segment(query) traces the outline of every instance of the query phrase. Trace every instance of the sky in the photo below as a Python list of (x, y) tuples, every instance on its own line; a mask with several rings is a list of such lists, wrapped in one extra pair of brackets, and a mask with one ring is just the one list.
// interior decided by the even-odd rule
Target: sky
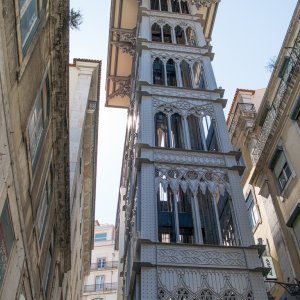
[[(236, 88), (249, 89), (259, 89), (267, 86), (271, 74), (266, 67), (271, 59), (277, 56), (280, 49), (296, 4), (298, 0), (222, 0), (219, 5), (211, 42), (215, 56), (212, 62), (218, 86), (225, 89), (224, 98), (229, 100), (224, 111), (227, 114), (235, 92)], [(119, 191), (119, 187), (127, 113), (125, 109), (108, 108), (104, 107), (105, 93), (106, 59), (107, 55), (110, 9), (110, 0), (71, 0), (70, 6), (76, 10), (80, 10), (83, 16), (83, 20), (79, 30), (70, 30), (70, 63), (75, 58), (97, 59), (102, 61), (102, 70), (100, 94), (100, 108), (96, 192), (96, 205), (95, 218), (101, 223), (107, 223), (114, 224)]]

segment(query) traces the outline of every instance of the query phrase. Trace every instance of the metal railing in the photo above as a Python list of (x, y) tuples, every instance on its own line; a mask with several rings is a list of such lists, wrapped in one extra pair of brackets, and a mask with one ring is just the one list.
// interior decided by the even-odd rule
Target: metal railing
[(257, 164), (263, 151), (272, 130), (275, 131), (276, 129), (274, 125), (275, 121), (279, 114), (283, 110), (281, 107), (285, 100), (286, 92), (288, 88), (293, 86), (296, 76), (298, 76), (298, 70), (297, 65), (299, 65), (300, 59), (300, 31), (299, 31), (293, 47), (289, 48), (286, 48), (290, 53), (283, 73), (277, 90), (271, 106), (264, 121), (257, 143), (253, 150), (252, 157), (253, 164)]
[(119, 283), (115, 282), (113, 283), (106, 283), (98, 284), (88, 285), (84, 285), (84, 292), (90, 292), (105, 293), (109, 293), (113, 292), (117, 290), (118, 284)]
[(251, 118), (255, 118), (256, 114), (256, 110), (255, 109), (254, 104), (250, 103), (237, 103), (237, 105), (232, 119), (229, 131), (230, 136), (232, 137), (236, 129), (236, 127), (240, 118), (240, 117)]
[(91, 270), (105, 269), (109, 269), (118, 268), (118, 261), (100, 261), (97, 263), (91, 263)]

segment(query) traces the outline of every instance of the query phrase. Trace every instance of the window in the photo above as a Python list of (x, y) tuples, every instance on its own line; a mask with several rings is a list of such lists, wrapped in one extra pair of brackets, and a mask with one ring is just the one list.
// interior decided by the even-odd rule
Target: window
[(203, 117), (202, 122), (203, 122), (204, 136), (207, 150), (210, 151), (218, 151), (218, 146), (215, 129), (214, 127), (214, 123), (211, 117), (207, 115)]
[(300, 213), (298, 213), (298, 214), (292, 225), (293, 230), (296, 238), (296, 240), (298, 244), (299, 250), (300, 248)]
[(167, 61), (166, 67), (167, 83), (168, 86), (177, 86), (176, 71), (175, 63), (172, 58)]
[(194, 73), (194, 83), (196, 88), (205, 89), (206, 89), (206, 83), (205, 79), (204, 70), (202, 65), (199, 64), (201, 63), (196, 62), (194, 65), (193, 69)]
[(248, 215), (250, 222), (251, 228), (254, 228), (258, 222), (260, 217), (259, 218), (259, 213), (258, 208), (254, 201), (253, 196), (251, 190), (248, 196), (247, 195), (246, 204)]
[(44, 235), (50, 208), (51, 202), (52, 192), (53, 188), (53, 184), (52, 179), (53, 181), (52, 169), (51, 165), (50, 165), (48, 173), (46, 180), (45, 186), (43, 191), (41, 200), (37, 214), (37, 228), (39, 240), (40, 245), (41, 244), (43, 240)]
[(196, 116), (192, 115), (189, 115), (187, 119), (188, 123), (189, 134), (191, 147), (192, 150), (204, 150), (203, 144), (202, 142), (201, 133), (200, 129), (199, 120)]
[(50, 110), (50, 87), (49, 78), (47, 73), (40, 90), (35, 101), (32, 114), (29, 120), (28, 131), (29, 143), (29, 147), (31, 158), (32, 167), (34, 172), (37, 162), (39, 156), (39, 152), (42, 145), (45, 133), (49, 122)]
[(196, 35), (194, 31), (195, 30), (192, 30), (189, 26), (186, 30), (186, 32), (187, 44), (191, 46), (196, 46)]
[(191, 75), (191, 69), (189, 64), (184, 60), (180, 63), (181, 76), (182, 80), (182, 84), (184, 88), (192, 88)]
[(9, 205), (8, 199), (7, 199), (4, 204), (1, 214), (0, 219), (0, 289), (3, 283), (6, 271), (8, 265), (8, 261), (11, 253), (15, 238), (14, 234)]
[(291, 115), (291, 119), (296, 121), (297, 122), (299, 127), (300, 127), (300, 96), (299, 96), (294, 107)]
[(106, 258), (97, 258), (97, 268), (101, 269), (106, 267)]
[(286, 159), (286, 157), (282, 149), (277, 149), (271, 161), (270, 168), (274, 170), (273, 171), (277, 179), (278, 184), (281, 191), (284, 189), (288, 181), (292, 174), (291, 170)]
[(177, 44), (181, 44), (185, 45), (185, 33), (183, 29), (179, 26), (176, 26), (175, 28), (176, 42)]
[(183, 149), (184, 147), (184, 138), (183, 131), (182, 120), (181, 116), (177, 113), (176, 113), (171, 116), (171, 146), (172, 148), (176, 148)]
[(96, 276), (95, 279), (95, 283), (96, 291), (100, 291), (105, 289), (104, 288), (105, 276), (103, 275), (99, 275), (101, 276)]
[(54, 247), (55, 235), (53, 230), (52, 234), (49, 249), (48, 249), (46, 258), (43, 270), (43, 287), (45, 295), (47, 295), (50, 287), (51, 278), (53, 274), (54, 263), (55, 261), (53, 256), (54, 254)]
[(151, 9), (154, 10), (168, 11), (168, 0), (151, 0)]
[(159, 147), (168, 147), (168, 124), (167, 117), (164, 113), (160, 112), (156, 114), (154, 119), (155, 123), (155, 145)]
[(95, 242), (106, 241), (107, 239), (107, 233), (96, 233), (95, 236)]
[(203, 242), (204, 244), (208, 244), (219, 245), (218, 220), (217, 222), (217, 220), (216, 213), (213, 201), (214, 201), (213, 197), (212, 196), (207, 190), (205, 194), (204, 194), (200, 191), (198, 191), (198, 198), (200, 218), (201, 223), (201, 227)]
[(222, 194), (219, 199), (217, 207), (218, 211), (220, 226), (223, 243), (223, 244), (227, 246), (239, 246), (239, 242), (237, 234), (235, 228), (236, 228), (235, 224), (235, 220), (234, 220), (232, 211), (233, 211), (232, 205), (232, 201), (230, 197), (226, 191), (223, 197)]
[(162, 40), (161, 27), (156, 23), (155, 22), (152, 26), (151, 30), (152, 34), (152, 41), (157, 42), (162, 42)]
[(20, 22), (20, 29), (23, 55), (25, 55), (27, 51), (31, 41), (37, 30), (39, 23), (39, 19), (43, 14), (46, 4), (46, 0), (39, 1), (35, 0), (19, 0)]
[(180, 2), (181, 6), (181, 12), (184, 14), (189, 14), (189, 12), (188, 3), (187, 3), (188, 1), (181, 0)]
[(164, 76), (164, 66), (162, 61), (158, 58), (156, 58), (153, 63), (153, 84), (165, 85)]
[(172, 39), (171, 28), (168, 24), (165, 24), (163, 27), (163, 38), (164, 43), (172, 43)]
[(172, 6), (172, 12), (180, 13), (180, 7), (179, 0), (171, 0)]

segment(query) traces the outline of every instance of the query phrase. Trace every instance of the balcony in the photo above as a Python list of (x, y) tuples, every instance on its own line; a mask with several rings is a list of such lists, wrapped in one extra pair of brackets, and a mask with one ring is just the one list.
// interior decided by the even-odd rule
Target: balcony
[(91, 263), (91, 270), (104, 270), (118, 268), (118, 261), (100, 261), (97, 263)]
[(107, 293), (113, 293), (117, 291), (118, 283), (116, 282), (112, 283), (106, 283), (98, 284), (88, 285), (84, 285), (84, 293), (95, 292), (100, 293), (98, 294)]

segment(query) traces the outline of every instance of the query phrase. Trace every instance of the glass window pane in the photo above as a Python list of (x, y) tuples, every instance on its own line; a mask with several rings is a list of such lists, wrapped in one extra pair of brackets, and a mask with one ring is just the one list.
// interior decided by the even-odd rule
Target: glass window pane
[(22, 13), (21, 18), (20, 24), (21, 34), (22, 43), (24, 47), (24, 45), (33, 27), (37, 19), (37, 7), (36, 0), (32, 0), (29, 4), (24, 12)]

